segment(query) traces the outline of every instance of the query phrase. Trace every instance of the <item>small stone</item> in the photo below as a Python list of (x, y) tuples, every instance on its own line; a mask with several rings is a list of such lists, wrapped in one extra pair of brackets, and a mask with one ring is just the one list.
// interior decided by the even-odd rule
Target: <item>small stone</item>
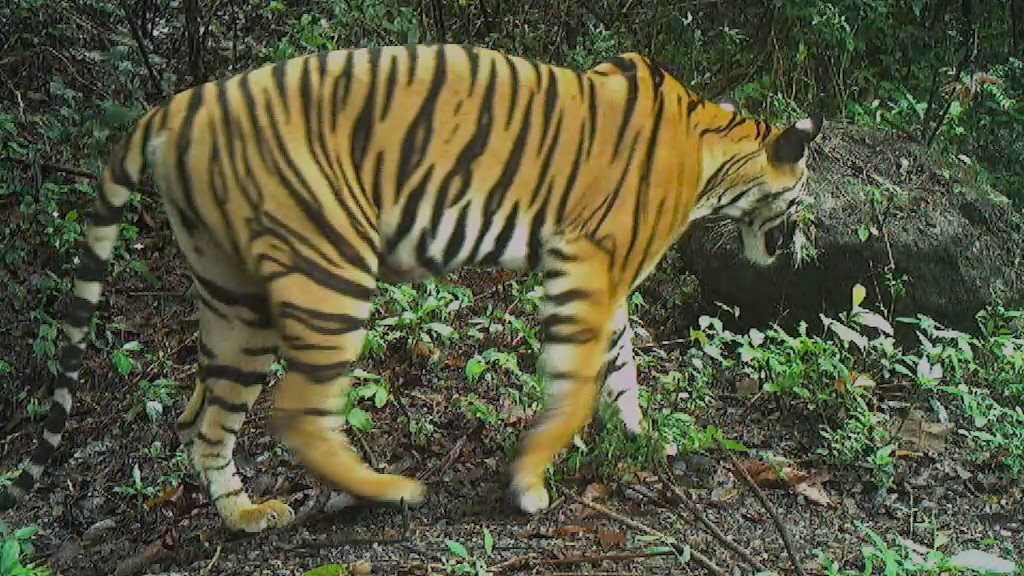
[(372, 563), (366, 560), (360, 560), (350, 564), (349, 569), (353, 576), (367, 576), (371, 574), (372, 570)]
[(1014, 562), (984, 551), (974, 549), (970, 549), (958, 553), (950, 559), (950, 565), (958, 567), (982, 572), (1002, 574), (1012, 574), (1017, 570)]
[(116, 527), (116, 523), (114, 519), (108, 518), (97, 522), (90, 526), (85, 532), (82, 537), (82, 542), (86, 544), (92, 543), (99, 539), (105, 533)]

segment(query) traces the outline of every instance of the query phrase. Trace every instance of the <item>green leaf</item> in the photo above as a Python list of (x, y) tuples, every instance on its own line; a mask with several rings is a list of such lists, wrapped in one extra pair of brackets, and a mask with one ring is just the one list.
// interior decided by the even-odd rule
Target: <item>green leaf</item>
[(494, 542), (493, 537), (489, 530), (485, 527), (483, 527), (484, 548), (487, 555), (491, 554), (493, 550)]
[(387, 403), (388, 399), (388, 392), (385, 386), (378, 386), (375, 393), (374, 398), (374, 406), (379, 409), (383, 407)]
[(466, 549), (462, 544), (449, 539), (445, 539), (445, 543), (450, 552), (457, 556), (465, 559), (469, 557), (468, 553)]
[(448, 336), (455, 332), (455, 330), (449, 326), (445, 324), (437, 322), (432, 322), (427, 324), (426, 323), (426, 328), (431, 330), (444, 337)]
[(348, 413), (346, 417), (347, 422), (354, 428), (363, 432), (369, 431), (372, 426), (372, 419), (368, 413), (357, 407), (353, 407)]
[(8, 540), (3, 542), (2, 548), (0, 548), (0, 574), (6, 575), (13, 573), (15, 568), (19, 565), (20, 545), (17, 540)]
[(857, 234), (859, 239), (864, 243), (869, 238), (870, 232), (867, 228), (862, 226), (857, 229)]
[(350, 573), (344, 565), (332, 563), (314, 568), (303, 573), (302, 576), (344, 576)]
[(15, 530), (13, 534), (16, 539), (23, 540), (28, 539), (38, 531), (38, 526), (30, 525)]
[(883, 317), (876, 313), (868, 311), (862, 309), (857, 312), (856, 319), (860, 324), (874, 328), (888, 335), (893, 336), (893, 329), (890, 323)]
[(864, 286), (858, 283), (853, 286), (852, 293), (852, 299), (854, 307), (859, 307), (864, 300), (866, 296), (866, 290)]
[(114, 103), (100, 104), (104, 109), (99, 119), (100, 124), (108, 128), (113, 128), (127, 124), (133, 121), (135, 114), (129, 109)]
[(474, 356), (467, 361), (465, 368), (466, 375), (470, 382), (475, 382), (480, 375), (488, 369), (487, 363), (480, 356)]

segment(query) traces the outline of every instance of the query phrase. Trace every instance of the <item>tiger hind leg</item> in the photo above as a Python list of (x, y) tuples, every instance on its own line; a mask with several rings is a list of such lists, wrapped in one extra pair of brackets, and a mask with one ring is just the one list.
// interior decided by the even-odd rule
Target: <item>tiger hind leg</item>
[[(267, 369), (276, 352), (277, 334), (271, 327), (268, 315), (241, 311), (222, 302), (231, 298), (232, 289), (221, 284), (222, 280), (203, 279), (196, 283), (200, 298), (200, 358), (198, 380), (190, 401), (178, 419), (177, 428), (182, 439), (191, 443), (192, 462), (206, 486), (211, 500), (229, 529), (255, 532), (288, 524), (295, 515), (287, 505), (277, 500), (270, 500), (256, 504), (252, 503), (241, 482), (233, 456), (237, 436), (251, 407), (258, 397), (267, 377)], [(263, 297), (237, 292), (237, 302), (256, 302)]]
[(339, 276), (334, 286), (327, 288), (321, 274), (315, 278), (293, 271), (269, 272), (271, 297), (282, 336), (281, 350), (288, 369), (276, 392), (273, 420), (274, 430), (310, 471), (351, 495), (375, 501), (417, 505), (424, 499), (426, 490), (420, 482), (404, 476), (378, 473), (364, 463), (340, 429), (345, 419), (340, 410), (351, 385), (350, 370), (361, 351), (365, 335), (364, 324), (370, 313), (375, 281), (370, 273), (348, 268), (344, 273), (356, 279), (343, 279)]
[(275, 355), (279, 337), (273, 326), (265, 293), (253, 288), (258, 285), (229, 252), (220, 248), (204, 227), (184, 227), (181, 211), (169, 202), (167, 212), (178, 243), (192, 270), (199, 307), (200, 336), (199, 341), (199, 370), (193, 395), (176, 422), (179, 436), (189, 447), (193, 464), (225, 525), (234, 530), (254, 532), (287, 524), (294, 516), (292, 510), (281, 501), (271, 500), (256, 504), (252, 503), (241, 482), (233, 456), (236, 438), (249, 410), (258, 397), (267, 379), (267, 370)]
[(544, 472), (558, 452), (567, 446), (572, 438), (592, 417), (600, 393), (601, 375), (611, 336), (611, 321), (614, 310), (611, 300), (611, 280), (608, 273), (608, 256), (600, 247), (585, 239), (578, 239), (549, 249), (545, 256), (545, 294), (541, 307), (543, 335), (540, 363), (547, 393), (545, 409), (536, 419), (522, 441), (519, 455), (512, 467), (512, 487), (514, 501), (524, 512), (535, 513), (548, 507), (551, 499), (544, 485)]

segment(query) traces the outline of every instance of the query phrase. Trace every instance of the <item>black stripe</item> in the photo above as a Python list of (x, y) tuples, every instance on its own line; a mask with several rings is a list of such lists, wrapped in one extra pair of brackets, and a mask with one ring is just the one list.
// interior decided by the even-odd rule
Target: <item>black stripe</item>
[(408, 61), (408, 69), (406, 83), (407, 85), (412, 83), (415, 78), (415, 74), (417, 70), (418, 60), (418, 46), (414, 45), (405, 45)]
[(494, 102), (497, 74), (497, 68), (492, 64), (479, 106), (479, 113), (474, 123), (476, 127), (474, 132), (457, 155), (452, 167), (439, 184), (439, 190), (448, 191), (455, 179), (459, 178), (460, 187), (453, 196), (451, 204), (455, 205), (462, 201), (470, 191), (473, 165), (486, 149), (493, 131), (494, 109)]
[(591, 156), (596, 137), (597, 122), (598, 116), (598, 102), (596, 96), (596, 87), (592, 78), (587, 78), (586, 81), (588, 88), (587, 104), (588, 112), (588, 124), (587, 147), (586, 154), (588, 158)]
[(565, 262), (572, 262), (578, 260), (578, 257), (576, 255), (566, 252), (558, 247), (548, 247), (547, 254), (556, 259)]
[(81, 369), (83, 362), (84, 350), (74, 345), (68, 344), (62, 347), (59, 359), (59, 366), (63, 372), (76, 372)]
[(197, 347), (199, 352), (203, 357), (208, 358), (216, 358), (216, 354), (201, 338)]
[(242, 353), (250, 356), (260, 356), (277, 354), (278, 346), (262, 346), (260, 347), (243, 347), (241, 350)]
[(546, 294), (545, 299), (552, 304), (560, 306), (563, 306), (579, 300), (584, 300), (592, 295), (589, 291), (582, 289), (569, 289), (563, 292), (555, 294)]
[(482, 265), (488, 266), (497, 264), (508, 248), (511, 239), (514, 233), (516, 225), (518, 221), (519, 207), (518, 203), (513, 205), (512, 209), (508, 214), (502, 227), (495, 239), (494, 245), (489, 253), (484, 256), (481, 260)]
[(327, 364), (316, 364), (305, 362), (292, 358), (286, 357), (286, 362), (288, 371), (293, 371), (304, 375), (314, 383), (321, 384), (332, 382), (341, 377), (348, 375), (351, 369), (351, 362), (347, 361), (343, 361)]
[(502, 173), (495, 184), (488, 193), (485, 208), (485, 217), (489, 219), (496, 213), (503, 204), (508, 190), (519, 171), (529, 134), (533, 124), (531, 120), (530, 108), (528, 107), (525, 115), (509, 156), (505, 161)]
[(444, 271), (440, 263), (435, 260), (428, 252), (429, 247), (427, 234), (420, 234), (416, 243), (416, 249), (415, 253), (420, 266), (428, 271), (435, 276), (441, 276)]
[(264, 384), (267, 379), (267, 373), (263, 371), (249, 371), (233, 366), (218, 364), (208, 364), (200, 367), (198, 375), (199, 379), (217, 379), (230, 381), (245, 386), (259, 386)]
[(75, 271), (75, 278), (89, 282), (102, 282), (104, 276), (106, 272), (106, 260), (100, 257), (87, 243), (80, 252), (78, 256), (78, 265)]
[(240, 489), (235, 489), (224, 493), (212, 498), (213, 504), (221, 500), (221, 499), (240, 495), (244, 492), (244, 488), (238, 488)]
[(433, 173), (433, 166), (426, 171), (426, 172), (418, 183), (410, 192), (405, 200), (400, 220), (394, 232), (388, 242), (387, 251), (390, 252), (403, 241), (412, 233), (417, 218), (423, 208), (422, 204), (428, 188), (431, 177)]
[(196, 439), (208, 445), (213, 446), (219, 446), (224, 444), (224, 439), (213, 439), (208, 436), (200, 430), (195, 436)]
[(475, 86), (478, 73), (479, 61), (479, 56), (471, 47), (464, 45), (460, 45), (464, 52), (469, 64), (470, 90), (471, 92)]
[(331, 99), (331, 110), (332, 126), (334, 130), (337, 130), (338, 122), (342, 116), (341, 109), (348, 99), (351, 88), (353, 61), (353, 51), (349, 50), (345, 52), (341, 70), (334, 84)]
[[(56, 446), (52, 444), (45, 438), (41, 438), (30, 458), (30, 462), (38, 466), (43, 466), (47, 464), (56, 452)], [(26, 470), (22, 472), (22, 476), (28, 475), (28, 471)], [(31, 488), (31, 483), (27, 486)]]
[(582, 160), (583, 142), (583, 138), (578, 138), (577, 149), (573, 159), (573, 164), (560, 196), (558, 208), (556, 214), (555, 224), (564, 224), (565, 213), (569, 199), (572, 194), (577, 179), (579, 174), (579, 170)]
[(390, 68), (385, 83), (383, 98), (383, 102), (380, 119), (386, 118), (391, 104), (393, 100), (394, 90), (397, 83), (398, 61), (398, 56), (393, 54), (390, 59)]
[[(648, 239), (652, 239), (658, 228), (648, 225), (643, 225), (640, 219), (645, 216), (651, 216), (651, 207), (646, 204), (652, 193), (650, 189), (650, 177), (655, 158), (655, 150), (662, 125), (662, 120), (664, 109), (664, 99), (655, 94), (655, 99), (657, 100), (651, 133), (647, 137), (647, 145), (644, 158), (644, 164), (640, 179), (636, 203), (633, 214), (634, 221), (629, 243), (626, 249), (626, 259), (632, 254), (641, 233), (645, 233)], [(638, 271), (643, 265), (644, 261), (638, 261)], [(656, 218), (661, 216), (657, 213), (653, 213)]]
[(286, 81), (287, 68), (293, 62), (286, 60), (274, 64), (272, 68), (272, 74), (275, 88), (282, 101), (282, 110), (286, 122), (289, 116), (289, 110), (288, 89)]
[[(111, 182), (119, 186), (130, 188), (134, 187), (135, 183), (126, 170), (124, 166), (124, 161), (125, 151), (133, 134), (130, 134), (113, 149), (108, 157), (106, 166)], [(135, 130), (139, 130), (137, 126)]]
[(521, 90), (517, 66), (513, 60), (503, 53), (499, 53), (509, 67), (510, 79), (509, 83), (510, 89), (507, 117), (505, 123), (505, 129), (508, 130), (511, 126), (514, 118), (518, 96)]
[(248, 410), (248, 405), (244, 402), (236, 403), (211, 393), (206, 395), (207, 404), (211, 406), (215, 406), (231, 413), (246, 413)]
[(443, 254), (443, 265), (445, 269), (449, 269), (457, 256), (462, 249), (466, 238), (466, 228), (470, 203), (466, 203), (461, 210), (446, 244)]
[(542, 259), (543, 248), (542, 244), (543, 240), (543, 233), (546, 222), (548, 205), (551, 195), (553, 184), (549, 184), (542, 204), (536, 211), (531, 221), (528, 238), (527, 253), (527, 267), (531, 270), (535, 270), (540, 266)]
[(58, 402), (53, 402), (51, 406), (50, 412), (44, 424), (44, 431), (51, 433), (58, 434), (62, 432), (66, 426), (67, 412), (62, 404)]
[(369, 66), (367, 72), (370, 78), (363, 80), (369, 84), (363, 105), (352, 129), (351, 150), (351, 156), (357, 171), (361, 168), (373, 129), (376, 117), (377, 84), (380, 62), (380, 48), (372, 47), (368, 49)]
[(187, 205), (187, 213), (182, 210), (182, 222), (189, 232), (194, 232), (201, 220), (200, 212), (196, 204), (190, 176), (191, 172), (186, 159), (189, 151), (193, 134), (193, 127), (196, 115), (203, 102), (203, 85), (193, 89), (190, 95), (186, 110), (180, 122), (178, 133), (178, 145), (176, 153), (176, 170), (180, 180), (181, 194)]
[(415, 117), (407, 129), (400, 154), (398, 170), (398, 183), (403, 186), (422, 162), (433, 134), (433, 121), (439, 94), (446, 81), (447, 65), (443, 48), (438, 48), (434, 69), (432, 73), (431, 84)]
[(204, 277), (198, 273), (193, 273), (196, 283), (212, 298), (218, 302), (226, 305), (235, 306), (247, 309), (258, 315), (265, 315), (269, 313), (268, 301), (265, 295), (257, 293), (248, 293), (238, 292), (222, 286), (209, 279)]
[(551, 117), (555, 110), (559, 97), (559, 89), (557, 79), (553, 70), (551, 67), (546, 67), (546, 85), (541, 123), (544, 131), (541, 137), (538, 141), (538, 155), (542, 146), (547, 139), (548, 131), (552, 129), (552, 124)]
[(365, 319), (343, 313), (332, 313), (303, 307), (291, 302), (279, 302), (278, 307), (281, 319), (295, 321), (307, 329), (320, 335), (343, 335), (358, 331), (364, 326)]
[(76, 295), (72, 299), (69, 304), (65, 317), (66, 322), (72, 327), (81, 328), (85, 328), (88, 324), (96, 308), (95, 304), (84, 298)]

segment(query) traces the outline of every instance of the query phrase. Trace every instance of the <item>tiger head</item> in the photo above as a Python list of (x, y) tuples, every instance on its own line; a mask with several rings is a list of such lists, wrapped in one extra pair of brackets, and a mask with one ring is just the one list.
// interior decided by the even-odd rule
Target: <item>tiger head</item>
[(808, 172), (806, 165), (808, 146), (820, 133), (823, 123), (821, 116), (802, 119), (786, 127), (769, 126), (757, 120), (738, 120), (736, 103), (724, 99), (709, 105), (720, 107), (730, 118), (731, 129), (724, 130), (712, 145), (703, 147), (703, 162), (702, 191), (693, 215), (694, 218), (711, 215), (724, 217), (736, 223), (745, 258), (760, 267), (772, 264), (780, 252), (792, 243), (796, 227), (794, 219), (802, 202), (806, 198), (805, 187)]

